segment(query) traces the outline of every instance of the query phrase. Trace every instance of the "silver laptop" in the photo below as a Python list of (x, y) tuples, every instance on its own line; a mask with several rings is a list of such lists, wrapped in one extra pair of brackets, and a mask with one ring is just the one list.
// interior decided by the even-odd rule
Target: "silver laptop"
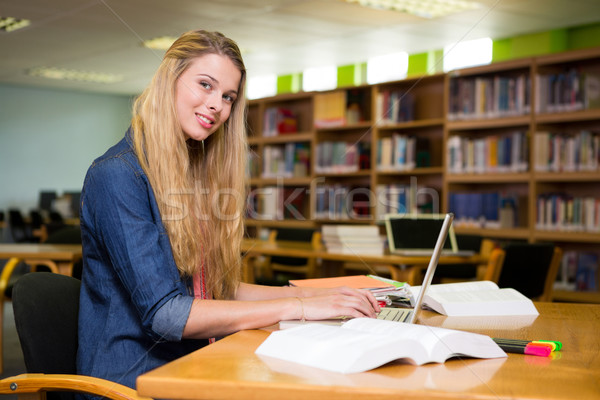
[[(385, 223), (389, 246), (390, 254), (409, 256), (432, 256), (435, 243), (435, 237), (440, 231), (445, 218), (445, 214), (387, 214), (385, 217)], [(468, 250), (459, 250), (452, 224), (448, 232), (448, 239), (445, 243), (441, 255), (470, 256), (474, 254), (474, 251)]]
[(433, 253), (427, 268), (421, 288), (415, 301), (413, 309), (391, 308), (383, 308), (378, 315), (377, 319), (391, 320), (401, 322), (415, 323), (421, 311), (424, 296), (432, 281), (440, 257), (454, 217), (453, 213), (449, 213), (444, 216), (433, 250)]

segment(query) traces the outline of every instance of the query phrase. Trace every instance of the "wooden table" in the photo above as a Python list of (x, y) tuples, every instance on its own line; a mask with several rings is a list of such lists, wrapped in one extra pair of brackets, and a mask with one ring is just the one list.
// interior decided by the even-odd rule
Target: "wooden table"
[(78, 244), (19, 244), (10, 244), (0, 244), (0, 259), (12, 259), (8, 262), (14, 262), (23, 261), (29, 264), (36, 265), (42, 264), (48, 266), (53, 272), (68, 275), (72, 275), (73, 264), (82, 258), (82, 246)]
[(2, 351), (3, 339), (3, 328), (2, 330), (5, 293), (7, 288), (12, 274), (17, 265), (22, 261), (32, 266), (43, 265), (47, 266), (55, 273), (59, 273), (72, 276), (73, 264), (82, 258), (82, 245), (76, 245), (31, 244), (0, 244), (0, 259), (7, 259), (0, 275), (0, 374), (3, 370), (3, 355)]
[[(253, 265), (253, 260), (260, 255), (306, 258), (314, 258), (328, 261), (360, 263), (367, 265), (388, 265), (392, 279), (407, 282), (412, 285), (420, 285), (422, 280), (421, 271), (429, 264), (430, 256), (403, 256), (387, 254), (379, 255), (345, 254), (329, 252), (323, 249), (316, 249), (309, 243), (279, 241), (275, 243), (261, 240), (246, 239), (242, 240), (242, 250), (244, 254), (244, 281), (249, 282), (254, 282)], [(469, 257), (455, 256), (441, 256), (438, 264), (473, 264), (477, 265), (487, 263), (487, 259), (478, 254)]]
[(563, 343), (563, 350), (551, 358), (510, 354), (507, 359), (478, 360), (474, 359), (452, 359), (443, 364), (429, 364), (419, 367), (395, 362), (368, 372), (345, 375), (303, 366), (288, 362), (261, 359), (253, 353), (270, 332), (266, 330), (242, 331), (139, 377), (137, 381), (137, 390), (140, 395), (156, 398), (183, 399), (252, 399), (269, 400), (292, 399), (355, 400), (460, 399), (555, 399), (597, 400), (600, 396), (600, 305), (537, 303), (540, 317), (497, 317), (489, 318), (445, 317), (428, 311), (420, 323), (481, 333), (496, 337), (523, 339), (543, 339), (558, 340)]

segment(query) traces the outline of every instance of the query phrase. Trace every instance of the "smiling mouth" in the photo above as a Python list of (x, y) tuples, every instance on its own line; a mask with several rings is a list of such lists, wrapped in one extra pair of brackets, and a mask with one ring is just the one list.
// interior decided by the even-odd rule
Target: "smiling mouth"
[(208, 126), (212, 126), (214, 123), (214, 121), (202, 115), (198, 114), (196, 114), (196, 117), (201, 124)]

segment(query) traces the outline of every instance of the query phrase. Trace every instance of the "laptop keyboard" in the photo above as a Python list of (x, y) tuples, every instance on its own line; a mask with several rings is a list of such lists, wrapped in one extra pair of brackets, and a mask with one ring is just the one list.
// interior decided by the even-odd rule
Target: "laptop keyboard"
[(395, 308), (387, 307), (383, 307), (377, 317), (377, 319), (387, 320), (399, 322), (407, 322), (410, 318), (412, 314), (412, 309)]

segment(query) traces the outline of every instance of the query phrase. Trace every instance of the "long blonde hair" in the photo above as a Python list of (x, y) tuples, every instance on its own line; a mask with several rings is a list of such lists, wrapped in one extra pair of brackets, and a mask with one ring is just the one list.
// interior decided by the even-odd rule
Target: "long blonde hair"
[[(135, 151), (154, 191), (163, 223), (168, 233), (174, 258), (181, 275), (189, 277), (198, 272), (203, 264), (207, 290), (217, 299), (232, 298), (240, 281), (241, 269), (240, 247), (243, 234), (243, 213), (246, 199), (245, 174), (247, 147), (245, 127), (245, 98), (244, 91), (246, 74), (239, 48), (235, 43), (220, 33), (198, 30), (185, 33), (171, 46), (149, 85), (134, 103), (132, 123)], [(242, 73), (237, 97), (228, 119), (219, 129), (202, 142), (187, 140), (178, 121), (175, 104), (176, 81), (195, 58), (207, 54), (217, 54), (227, 56)]]

